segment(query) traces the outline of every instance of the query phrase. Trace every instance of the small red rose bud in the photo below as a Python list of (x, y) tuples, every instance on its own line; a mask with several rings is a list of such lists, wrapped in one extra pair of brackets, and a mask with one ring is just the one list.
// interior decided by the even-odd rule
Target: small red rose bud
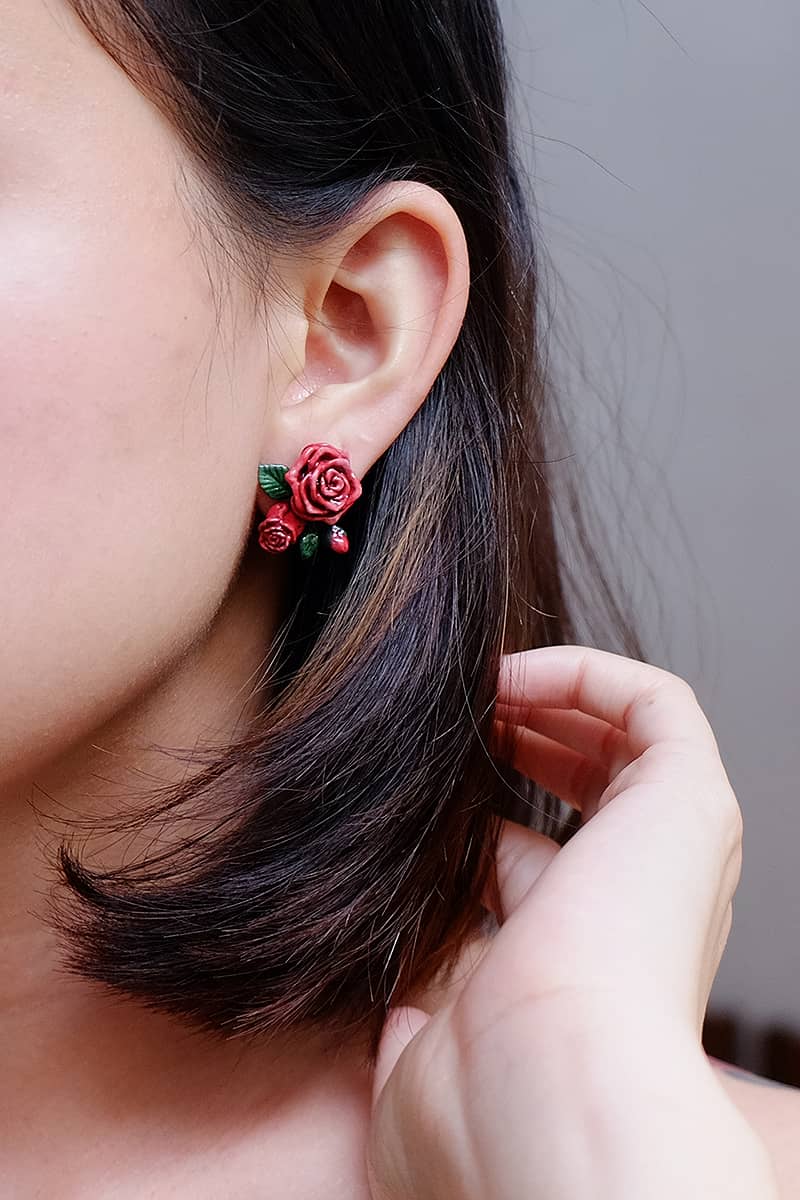
[(264, 520), (258, 525), (259, 543), (264, 550), (274, 553), (282, 552), (295, 541), (304, 528), (304, 522), (297, 517), (286, 502), (275, 502), (269, 509)]
[(349, 543), (346, 531), (341, 527), (337, 525), (330, 525), (328, 538), (330, 547), (335, 553), (346, 553), (349, 548)]

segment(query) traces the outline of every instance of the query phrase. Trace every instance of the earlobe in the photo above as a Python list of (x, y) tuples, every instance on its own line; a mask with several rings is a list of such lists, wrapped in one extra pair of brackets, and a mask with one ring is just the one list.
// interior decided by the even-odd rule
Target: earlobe
[(458, 336), (468, 299), (469, 267), (465, 235), (454, 209), (440, 192), (421, 183), (396, 182), (380, 189), (350, 226), (344, 252), (341, 231), (337, 235), (338, 252), (317, 251), (303, 269), (302, 283), (311, 317), (294, 324), (293, 358), (303, 364), (286, 382), (273, 414), (277, 444), (288, 448), (291, 462), (308, 441), (329, 443), (347, 451), (354, 474), (361, 478), (399, 434), (428, 395)]

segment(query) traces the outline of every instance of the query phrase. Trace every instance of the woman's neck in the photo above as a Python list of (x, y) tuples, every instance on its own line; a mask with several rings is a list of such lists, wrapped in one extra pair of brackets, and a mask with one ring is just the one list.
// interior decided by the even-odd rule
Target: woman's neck
[[(147, 694), (2, 791), (0, 817), (4, 824), (0, 855), (0, 940), (3, 968), (0, 978), (0, 1061), (4, 1178), (13, 1195), (56, 1194), (63, 1197), (94, 1194), (135, 1195), (174, 1195), (165, 1184), (174, 1179), (177, 1195), (237, 1195), (235, 1179), (241, 1177), (244, 1196), (250, 1172), (280, 1162), (313, 1171), (318, 1146), (320, 1172), (329, 1173), (333, 1161), (343, 1173), (342, 1197), (358, 1197), (363, 1132), (368, 1111), (369, 1080), (362, 1064), (363, 1046), (353, 1044), (331, 1057), (321, 1041), (307, 1036), (284, 1037), (267, 1045), (217, 1040), (182, 1027), (174, 1020), (64, 971), (58, 937), (44, 919), (53, 879), (52, 857), (60, 838), (54, 833), (58, 815), (101, 815), (141, 793), (148, 783), (181, 779), (187, 767), (149, 749), (149, 743), (192, 748), (198, 739), (231, 737), (243, 715), (274, 627), (262, 577), (243, 573), (205, 636)], [(324, 1127), (307, 1128), (311, 1113), (324, 1120)], [(202, 1173), (190, 1187), (187, 1174), (201, 1165)], [(112, 1174), (120, 1166), (115, 1186), (100, 1183)], [(221, 1169), (228, 1170), (227, 1183), (219, 1187)]]

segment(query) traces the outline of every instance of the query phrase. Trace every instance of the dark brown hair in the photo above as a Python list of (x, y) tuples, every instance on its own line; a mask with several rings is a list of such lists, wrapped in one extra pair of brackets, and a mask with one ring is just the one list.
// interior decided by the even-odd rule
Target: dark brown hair
[[(576, 616), (590, 614), (608, 648), (642, 654), (570, 483), (546, 363), (534, 205), (510, 130), (509, 64), (494, 0), (263, 0), (72, 0), (75, 10), (104, 47), (175, 123), (198, 169), (203, 192), (191, 195), (207, 231), (265, 302), (270, 294), (270, 249), (304, 255), (351, 219), (376, 186), (390, 180), (421, 180), (444, 193), (462, 221), (470, 256), (472, 290), (456, 346), (412, 421), (363, 479), (363, 497), (345, 519), (352, 550), (293, 565), (284, 619), (270, 648), (270, 675), (258, 716), (236, 744), (216, 749), (184, 785), (160, 794), (138, 819), (173, 822), (170, 845), (112, 869), (90, 868), (67, 841), (59, 857), (66, 902), (58, 911), (70, 968), (217, 1034), (261, 1035), (288, 1029), (366, 1033), (374, 1051), (387, 1006), (447, 967), (484, 914), (480, 902), (502, 812), (565, 841), (574, 830), (560, 802), (487, 751), (501, 652), (575, 640)], [(570, 555), (582, 553), (595, 588), (582, 591), (557, 536), (553, 500), (556, 469), (570, 519)], [(186, 811), (193, 817), (185, 835), (174, 835)]]

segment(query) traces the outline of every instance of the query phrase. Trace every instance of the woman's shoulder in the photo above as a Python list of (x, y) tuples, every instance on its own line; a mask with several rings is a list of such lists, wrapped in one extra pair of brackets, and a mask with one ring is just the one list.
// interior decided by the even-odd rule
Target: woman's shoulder
[(800, 1089), (752, 1073), (708, 1055), (719, 1081), (733, 1102), (766, 1146), (773, 1159), (780, 1188), (779, 1193), (781, 1200), (800, 1200)]

